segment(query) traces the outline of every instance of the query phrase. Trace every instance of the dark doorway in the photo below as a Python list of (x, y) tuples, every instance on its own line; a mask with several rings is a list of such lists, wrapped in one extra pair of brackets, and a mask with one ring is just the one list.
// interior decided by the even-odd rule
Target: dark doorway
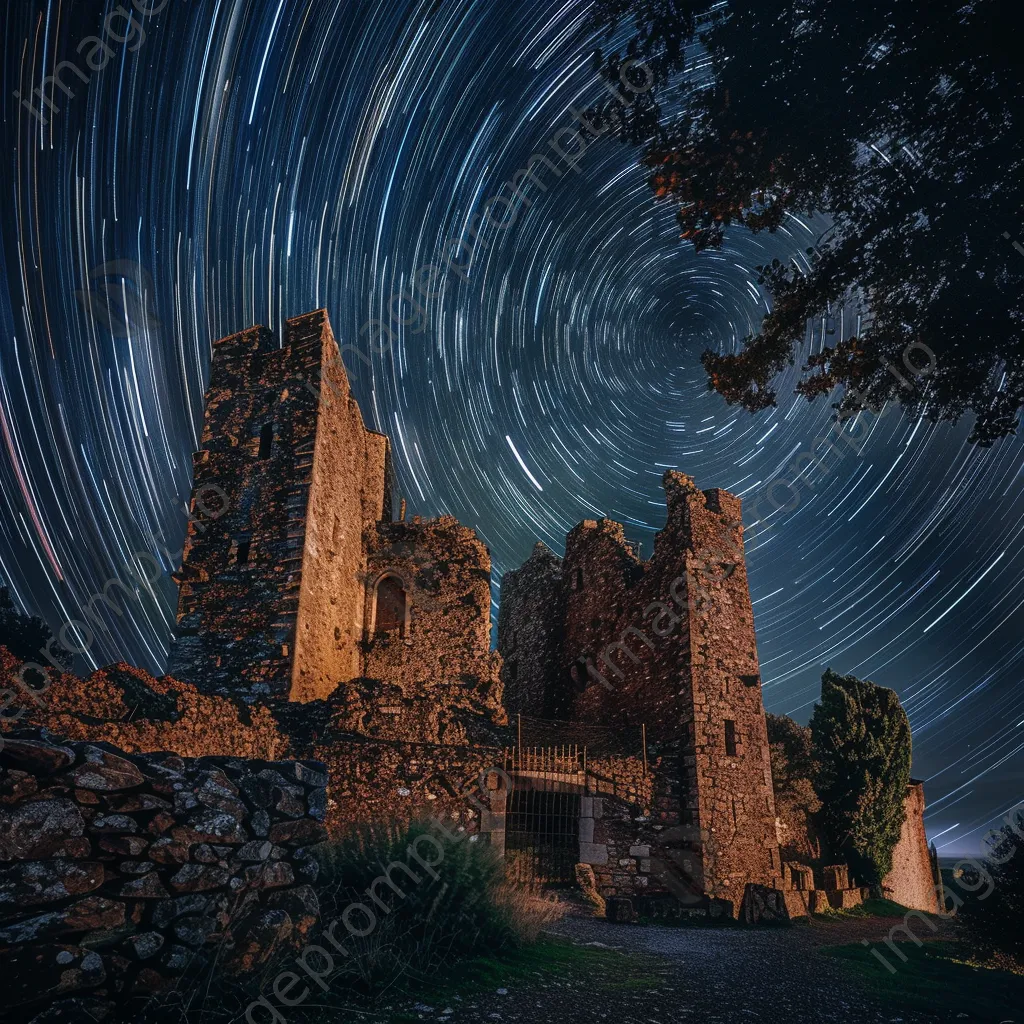
[(380, 580), (377, 587), (376, 598), (374, 631), (376, 635), (392, 632), (404, 633), (406, 621), (406, 608), (407, 596), (401, 580), (394, 575), (387, 575)]

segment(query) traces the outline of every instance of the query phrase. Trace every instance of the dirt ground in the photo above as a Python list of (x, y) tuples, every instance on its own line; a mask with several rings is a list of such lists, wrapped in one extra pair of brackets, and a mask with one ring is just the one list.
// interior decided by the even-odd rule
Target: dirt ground
[[(549, 927), (550, 932), (600, 956), (583, 957), (567, 970), (533, 972), (474, 994), (450, 995), (435, 1005), (423, 1001), (407, 1008), (401, 1019), (510, 1024), (676, 1024), (681, 1021), (740, 1022), (768, 1021), (801, 1024), (873, 1024), (879, 1022), (961, 1021), (998, 1020), (1000, 1015), (966, 1013), (951, 1009), (923, 1012), (897, 1008), (899, 1001), (882, 998), (841, 960), (826, 952), (829, 947), (882, 943), (896, 921), (884, 918), (817, 920), (788, 928), (764, 929), (640, 926), (616, 925), (591, 918), (568, 916)], [(1006, 1022), (1022, 1021), (1018, 1007), (1007, 1006)], [(883, 944), (879, 948), (898, 964)]]

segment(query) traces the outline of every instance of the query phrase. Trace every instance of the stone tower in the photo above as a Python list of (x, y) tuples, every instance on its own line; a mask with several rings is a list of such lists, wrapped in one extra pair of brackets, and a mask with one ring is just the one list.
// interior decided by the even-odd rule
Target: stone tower
[(351, 391), (326, 313), (321, 310), (286, 321), (282, 343), (266, 328), (255, 327), (215, 342), (200, 451), (194, 454), (191, 514), (183, 555), (176, 636), (168, 671), (204, 690), (305, 702), (332, 697), (350, 729), (395, 738), (465, 740), (467, 724), (504, 722), (498, 657), (490, 648), (490, 553), (474, 532), (450, 517), (393, 521), (390, 442), (386, 436), (367, 430)]
[(568, 534), (564, 559), (539, 544), (525, 564), (503, 578), (498, 634), (508, 709), (513, 713), (635, 730), (643, 724), (650, 742), (680, 750), (681, 826), (699, 865), (698, 886), (709, 895), (737, 900), (747, 882), (774, 885), (780, 875), (773, 792), (752, 609), (745, 565), (740, 499), (722, 490), (700, 491), (690, 478), (672, 470), (664, 475), (668, 521), (656, 537), (653, 555), (645, 562), (627, 541), (621, 524), (608, 520), (582, 522)]
[[(215, 342), (200, 449), (193, 457), (193, 495), (181, 570), (177, 634), (168, 671), (203, 687), (303, 700), (327, 696), (340, 681), (360, 676), (365, 594), (364, 531), (391, 517), (390, 446), (387, 436), (367, 430), (351, 393), (325, 310), (287, 320), (282, 345), (268, 329), (257, 326)], [(204, 506), (219, 504), (209, 485), (227, 494), (227, 508), (213, 520), (203, 514)]]

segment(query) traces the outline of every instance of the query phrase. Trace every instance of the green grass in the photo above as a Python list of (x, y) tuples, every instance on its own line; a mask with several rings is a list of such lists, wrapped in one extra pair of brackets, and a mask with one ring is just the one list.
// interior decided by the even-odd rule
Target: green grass
[[(855, 944), (827, 948), (823, 951), (849, 964), (851, 969), (879, 999), (889, 1006), (942, 1014), (963, 1013), (970, 1022), (1000, 1022), (1018, 1018), (1024, 999), (1024, 977), (967, 963), (962, 959), (964, 952), (962, 946), (950, 941), (927, 941), (920, 947), (912, 942), (898, 942), (894, 945), (907, 959), (905, 963), (884, 941), (871, 947)], [(876, 949), (897, 970), (893, 974), (872, 954), (871, 949)]]
[[(871, 917), (894, 918), (902, 918), (908, 913), (908, 908), (896, 902), (883, 898), (869, 898), (857, 907), (845, 910), (830, 910), (825, 916), (840, 918), (862, 918)], [(934, 919), (934, 914), (928, 916)]]

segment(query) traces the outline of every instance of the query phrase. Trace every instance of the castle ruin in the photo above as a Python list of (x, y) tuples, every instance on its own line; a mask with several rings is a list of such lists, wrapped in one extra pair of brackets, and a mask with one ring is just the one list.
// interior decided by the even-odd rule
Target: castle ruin
[[(621, 523), (584, 520), (569, 533), (562, 559), (540, 543), (523, 566), (503, 578), (497, 652), (490, 649), (491, 558), (479, 537), (452, 517), (407, 520), (394, 494), (390, 441), (365, 427), (324, 310), (287, 320), (282, 339), (257, 326), (215, 342), (181, 570), (176, 633), (168, 676), (155, 680), (128, 666), (114, 666), (83, 681), (60, 674), (29, 719), (72, 741), (107, 741), (128, 752), (173, 751), (177, 756), (314, 759), (327, 765), (326, 827), (336, 836), (357, 822), (431, 814), (489, 844), (524, 881), (581, 884), (600, 900), (629, 900), (646, 917), (675, 916), (780, 916), (858, 899), (840, 871), (831, 874), (833, 892), (814, 894), (811, 872), (781, 861), (739, 497), (720, 490), (702, 491), (682, 472), (665, 473), (666, 521), (647, 560), (627, 541)], [(920, 888), (923, 797), (916, 795), (907, 834), (906, 885)]]

